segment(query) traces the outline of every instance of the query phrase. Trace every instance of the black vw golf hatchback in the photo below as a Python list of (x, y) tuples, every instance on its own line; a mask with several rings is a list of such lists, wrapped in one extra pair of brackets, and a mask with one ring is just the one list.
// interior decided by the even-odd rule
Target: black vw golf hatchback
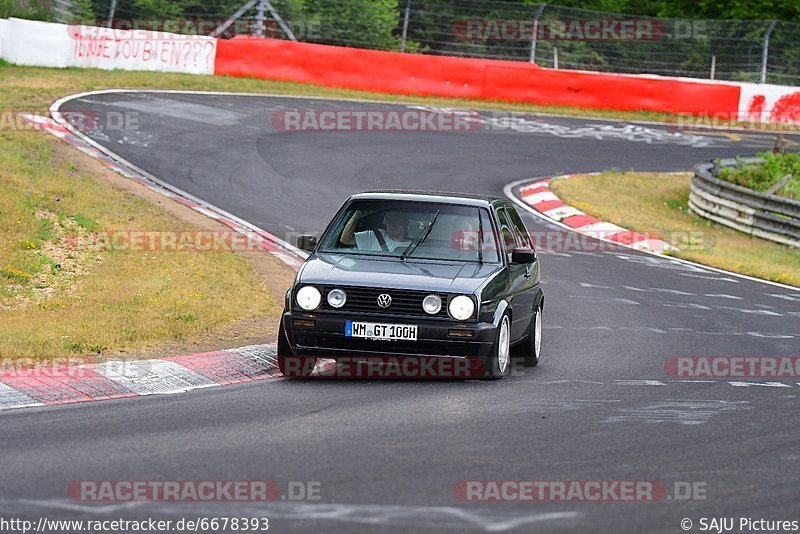
[(396, 376), (478, 377), (499, 378), (508, 375), (514, 357), (529, 367), (539, 364), (544, 298), (541, 288), (540, 264), (521, 218), (509, 200), (493, 197), (461, 194), (402, 191), (376, 191), (354, 195), (345, 202), (319, 239), (313, 236), (300, 236), (297, 246), (311, 253), (286, 295), (279, 333), (277, 358), (281, 372), (288, 377), (310, 376), (319, 360), (327, 360), (326, 365), (364, 374), (363, 365), (373, 370), (393, 366), (401, 370)]

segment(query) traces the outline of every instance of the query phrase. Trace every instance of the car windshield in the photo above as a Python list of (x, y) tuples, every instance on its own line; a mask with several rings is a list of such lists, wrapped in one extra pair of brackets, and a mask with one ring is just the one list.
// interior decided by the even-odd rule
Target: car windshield
[(322, 238), (319, 252), (368, 254), (377, 256), (475, 262), (499, 262), (494, 234), (487, 210), (482, 208), (438, 203), (376, 200), (357, 200), (350, 203), (331, 225), (329, 230)]

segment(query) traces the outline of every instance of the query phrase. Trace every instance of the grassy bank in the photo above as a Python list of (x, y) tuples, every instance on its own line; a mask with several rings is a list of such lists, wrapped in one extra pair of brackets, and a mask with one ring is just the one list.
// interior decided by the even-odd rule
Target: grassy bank
[[(256, 271), (256, 262), (278, 262), (265, 253), (201, 252), (169, 252), (131, 247), (111, 251), (95, 238), (107, 230), (139, 230), (165, 232), (196, 231), (208, 222), (197, 213), (194, 220), (181, 214), (182, 206), (166, 209), (172, 202), (120, 177), (96, 162), (41, 132), (0, 129), (0, 359), (57, 357), (96, 354), (104, 355), (145, 351), (173, 344), (191, 347), (198, 339), (225, 345), (246, 334), (274, 336), (264, 325), (276, 325), (281, 303), (267, 278)], [(102, 82), (88, 80), (82, 72), (0, 67), (0, 110), (44, 110), (54, 98), (93, 87)], [(110, 85), (137, 84), (132, 80), (112, 75)], [(256, 328), (251, 328), (256, 319), (264, 319)]]
[(609, 172), (598, 175), (578, 177), (554, 181), (551, 187), (565, 201), (592, 215), (633, 230), (642, 232), (669, 242), (680, 249), (675, 256), (711, 266), (800, 287), (800, 250), (746, 235), (705, 220), (688, 211), (690, 174), (680, 175), (656, 173), (627, 173)]

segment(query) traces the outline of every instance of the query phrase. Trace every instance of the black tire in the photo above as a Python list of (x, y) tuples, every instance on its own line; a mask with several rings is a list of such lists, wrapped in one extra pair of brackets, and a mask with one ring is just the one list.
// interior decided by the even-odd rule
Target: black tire
[(295, 357), (290, 346), (282, 322), (279, 328), (277, 348), (277, 355), (278, 367), (284, 377), (291, 378), (305, 378), (310, 376), (316, 364), (316, 358), (302, 357)]
[[(499, 379), (509, 375), (512, 364), (510, 352), (510, 328), (511, 322), (509, 314), (505, 313), (501, 319), (491, 353), (488, 359), (484, 361), (484, 366), (482, 378), (487, 379)], [(501, 355), (501, 350), (505, 350), (506, 353), (504, 369), (502, 366)], [(504, 341), (502, 340), (504, 327), (505, 328)]]
[[(528, 333), (525, 340), (514, 348), (515, 357), (523, 361), (524, 366), (529, 367), (533, 367), (537, 366), (540, 360), (541, 350), (541, 322), (543, 318), (543, 307), (540, 303), (531, 319), (531, 322), (528, 328)], [(539, 326), (537, 329), (537, 317), (539, 321)]]

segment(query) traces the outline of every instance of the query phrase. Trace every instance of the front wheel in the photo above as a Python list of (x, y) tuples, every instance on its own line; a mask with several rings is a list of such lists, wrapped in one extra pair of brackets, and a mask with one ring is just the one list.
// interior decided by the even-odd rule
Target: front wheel
[(510, 318), (507, 313), (503, 315), (498, 328), (496, 339), (490, 357), (485, 363), (483, 378), (490, 379), (498, 379), (509, 375), (511, 365), (510, 350)]
[(534, 367), (538, 365), (540, 359), (542, 336), (542, 322), (543, 306), (540, 304), (535, 311), (530, 323), (527, 337), (525, 341), (515, 348), (516, 355), (520, 357), (526, 367)]
[(288, 378), (304, 378), (310, 376), (315, 368), (316, 362), (316, 358), (298, 357), (294, 356), (290, 347), (282, 322), (278, 332), (277, 355), (277, 360), (279, 369), (284, 376)]

